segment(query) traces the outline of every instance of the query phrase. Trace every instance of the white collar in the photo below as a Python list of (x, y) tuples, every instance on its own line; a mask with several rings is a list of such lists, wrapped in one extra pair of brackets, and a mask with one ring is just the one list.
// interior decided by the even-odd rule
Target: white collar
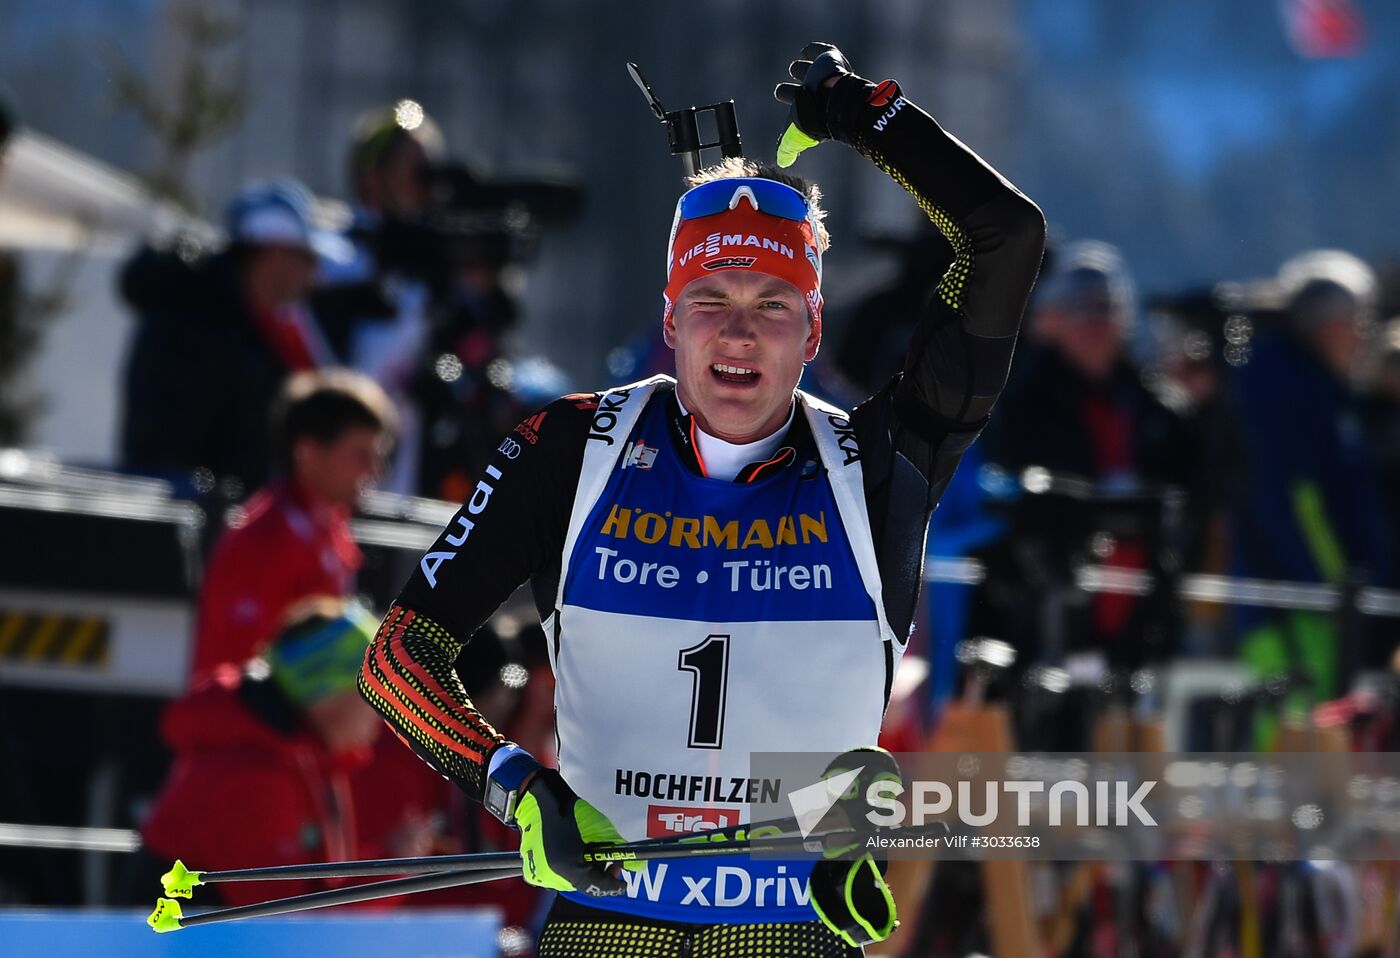
[[(747, 464), (768, 460), (777, 451), (793, 420), (797, 404), (795, 396), (788, 417), (784, 424), (768, 436), (748, 443), (732, 443), (709, 434), (696, 423), (695, 429), (697, 450), (708, 477), (731, 482)], [(675, 395), (683, 415), (689, 415), (677, 389)]]

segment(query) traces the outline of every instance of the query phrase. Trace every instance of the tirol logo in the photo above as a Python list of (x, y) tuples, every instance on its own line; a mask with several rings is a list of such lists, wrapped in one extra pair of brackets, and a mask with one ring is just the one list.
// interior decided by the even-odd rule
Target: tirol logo
[(730, 256), (706, 261), (701, 264), (703, 269), (709, 271), (727, 269), (747, 269), (753, 267), (757, 261), (756, 257), (744, 256)]
[(882, 108), (888, 105), (893, 98), (899, 95), (899, 89), (897, 83), (892, 79), (887, 79), (878, 84), (870, 94), (868, 101), (872, 106)]
[(648, 805), (647, 838), (661, 838), (675, 835), (718, 830), (735, 827), (740, 824), (738, 809), (699, 808), (679, 806)]
[(614, 444), (614, 439), (610, 434), (617, 424), (618, 413), (624, 405), (630, 393), (631, 389), (621, 389), (603, 395), (593, 419), (588, 439), (601, 441), (610, 446)]

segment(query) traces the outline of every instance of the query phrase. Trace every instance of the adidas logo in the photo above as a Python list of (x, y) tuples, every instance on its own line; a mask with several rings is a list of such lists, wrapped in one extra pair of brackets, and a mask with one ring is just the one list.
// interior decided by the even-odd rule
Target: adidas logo
[(538, 443), (538, 432), (548, 412), (543, 411), (525, 420), (516, 427), (514, 432), (520, 435), (532, 445)]

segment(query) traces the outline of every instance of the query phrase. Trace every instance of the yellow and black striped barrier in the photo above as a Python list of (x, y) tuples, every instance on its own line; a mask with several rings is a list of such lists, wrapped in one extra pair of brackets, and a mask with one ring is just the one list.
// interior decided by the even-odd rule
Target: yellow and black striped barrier
[(108, 618), (92, 615), (68, 615), (45, 612), (20, 611), (0, 608), (0, 663), (72, 666), (101, 666), (108, 662), (111, 628)]

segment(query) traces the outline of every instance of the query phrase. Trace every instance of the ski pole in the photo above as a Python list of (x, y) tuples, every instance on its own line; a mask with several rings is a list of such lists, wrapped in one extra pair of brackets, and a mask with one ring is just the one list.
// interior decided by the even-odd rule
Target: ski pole
[[(159, 933), (200, 925), (249, 918), (272, 916), (515, 877), (522, 873), (518, 852), (486, 853), (475, 860), (507, 854), (513, 861), (510, 866), (441, 871), (346, 888), (329, 890), (249, 905), (231, 907), (184, 917), (179, 902), (171, 898), (161, 898), (146, 923)], [(838, 841), (848, 841), (865, 833), (845, 829), (807, 836), (789, 835), (767, 839), (688, 843), (667, 839), (596, 848), (585, 853), (585, 860), (596, 863), (778, 852), (794, 850), (816, 851)], [(362, 863), (382, 868), (387, 862), (400, 869), (409, 859), (366, 862), (328, 863), (341, 877)], [(890, 834), (923, 833), (929, 825), (891, 830)], [(222, 872), (220, 880), (236, 880), (227, 876), (236, 872)], [(437, 856), (438, 862), (445, 858), (469, 858), (473, 856)]]
[[(258, 878), (354, 877), (365, 874), (400, 873), (413, 861), (420, 868), (449, 859), (469, 861), (481, 867), (430, 872), (414, 876), (216, 910), (186, 917), (174, 897), (160, 898), (146, 923), (159, 933), (213, 923), (279, 915), (521, 876), (521, 864), (518, 852), (455, 856), (444, 856), (247, 869), (203, 873), (188, 871), (180, 861), (162, 881), (187, 898), (195, 885)], [(754, 850), (770, 850), (770, 842), (758, 847), (744, 841), (682, 845), (666, 840), (597, 848), (585, 854), (585, 861), (604, 862), (733, 854)]]
[(181, 860), (176, 860), (170, 871), (161, 876), (165, 896), (173, 898), (191, 898), (194, 888), (202, 885), (238, 881), (368, 877), (384, 875), (411, 875), (440, 873), (448, 871), (462, 872), (519, 867), (520, 857), (517, 851), (383, 859), (259, 867), (216, 871), (200, 871), (188, 869)]
[(738, 854), (758, 854), (797, 851), (820, 853), (825, 850), (827, 842), (836, 839), (849, 839), (859, 834), (853, 830), (843, 830), (814, 834), (804, 838), (799, 834), (729, 840), (718, 839), (683, 842), (668, 839), (609, 846), (593, 846), (584, 852), (584, 862), (599, 864), (632, 861), (656, 861), (727, 856)]
[(171, 898), (160, 898), (146, 922), (157, 934), (202, 925), (252, 918), (288, 914), (334, 906), (491, 881), (520, 875), (521, 868), (517, 854), (514, 867), (440, 872), (318, 892), (253, 904), (225, 908), (184, 917), (179, 903)]
[[(519, 851), (512, 851), (258, 867), (218, 871), (192, 871), (179, 860), (161, 878), (166, 897), (189, 899), (195, 886), (235, 881), (342, 878), (480, 871), (519, 866)], [(847, 840), (861, 833), (845, 829), (812, 834), (806, 837), (785, 831), (749, 838), (756, 829), (771, 830), (794, 824), (789, 820), (753, 826), (739, 826), (704, 833), (703, 840), (689, 835), (609, 846), (591, 846), (584, 853), (586, 863), (604, 863), (708, 857), (740, 853), (765, 853), (792, 850), (819, 852), (839, 840)]]
[[(519, 864), (519, 852), (511, 851), (257, 867), (215, 871), (191, 870), (179, 859), (161, 879), (165, 895), (172, 898), (190, 898), (194, 888), (202, 885), (236, 881), (366, 877), (501, 868)], [(761, 829), (768, 831), (778, 828), (780, 835), (765, 835), (764, 840), (779, 837), (797, 824), (792, 819), (748, 826), (744, 825), (704, 833), (703, 842), (691, 835), (641, 841), (617, 846), (595, 846), (588, 850), (585, 860), (603, 862), (699, 856), (748, 850), (746, 839), (733, 840)], [(679, 847), (681, 851), (667, 852), (673, 846)], [(715, 851), (694, 851), (713, 847)]]

